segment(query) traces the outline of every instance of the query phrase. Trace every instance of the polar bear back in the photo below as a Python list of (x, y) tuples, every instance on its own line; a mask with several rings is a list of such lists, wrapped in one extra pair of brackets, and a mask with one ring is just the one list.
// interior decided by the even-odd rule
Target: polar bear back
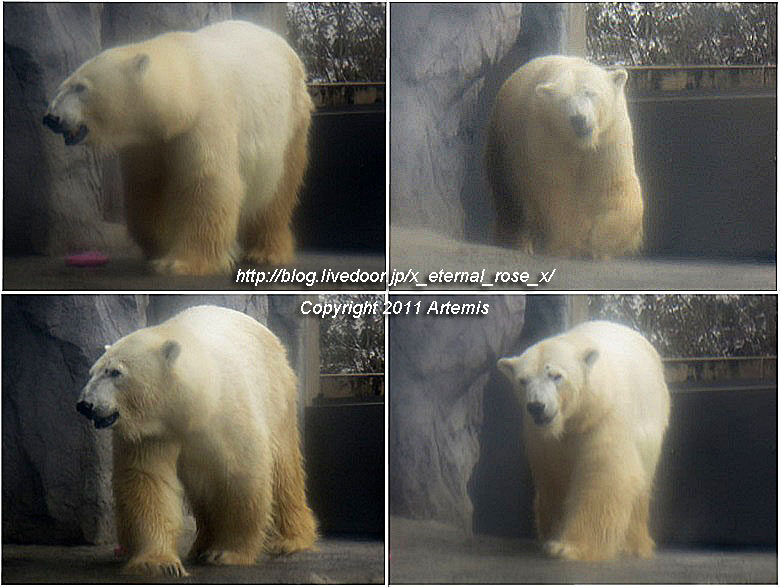
[(302, 62), (282, 37), (270, 31), (242, 21), (225, 21), (202, 29), (195, 34), (197, 51), (203, 63), (213, 64), (202, 73), (209, 78), (209, 86), (216, 89), (214, 106), (222, 112), (225, 104), (231, 104), (238, 117), (237, 121), (242, 178), (246, 183), (247, 198), (242, 213), (248, 216), (267, 203), (275, 193), (284, 169), (284, 153), (277, 145), (288, 145), (296, 128), (295, 121), (304, 113), (311, 111), (312, 106), (305, 83), (305, 72)]
[[(288, 145), (297, 128), (296, 121), (302, 116), (308, 116), (313, 107), (306, 85), (306, 77), (303, 63), (283, 38), (270, 30), (242, 21), (223, 21), (192, 33), (178, 32), (165, 33), (150, 40), (116, 49), (129, 55), (140, 53), (148, 55), (155, 66), (147, 72), (145, 91), (163, 94), (176, 91), (175, 111), (164, 113), (172, 135), (195, 126), (199, 132), (235, 137), (238, 142), (235, 146), (240, 156), (240, 174), (245, 186), (246, 198), (241, 212), (248, 217), (269, 202), (275, 194), (284, 170), (284, 151), (279, 145)], [(155, 104), (170, 104), (163, 96)]]
[[(214, 306), (197, 306), (184, 311), (158, 326), (146, 329), (145, 337), (151, 337), (159, 341), (173, 340), (181, 344), (181, 353), (174, 363), (173, 368), (181, 389), (176, 404), (171, 405), (177, 415), (197, 427), (206, 427), (212, 423), (230, 421), (254, 427), (260, 423), (274, 423), (282, 421), (275, 416), (294, 410), (296, 383), (295, 374), (289, 366), (284, 348), (275, 335), (259, 322), (238, 311)], [(139, 331), (129, 336), (137, 336), (145, 331)], [(197, 413), (191, 413), (193, 407), (197, 407)]]

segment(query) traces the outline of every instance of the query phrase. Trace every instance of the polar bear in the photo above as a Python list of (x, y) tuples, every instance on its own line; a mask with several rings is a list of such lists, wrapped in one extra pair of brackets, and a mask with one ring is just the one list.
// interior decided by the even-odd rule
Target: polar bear
[(536, 493), (534, 504), (537, 531), (547, 553), (556, 557), (575, 560), (607, 560), (623, 552), (647, 558), (652, 556), (654, 545), (648, 530), (649, 503), (654, 476), (670, 411), (670, 401), (660, 357), (647, 340), (631, 329), (609, 322), (595, 321), (581, 324), (563, 334), (546, 339), (532, 346), (519, 357), (499, 359), (498, 368), (511, 380), (524, 407), (523, 433)]
[(185, 495), (197, 523), (197, 534), (189, 556), (206, 564), (253, 564), (261, 552), (288, 553), (311, 547), (316, 539), (316, 522), (305, 498), (305, 483), (297, 420), (296, 379), (279, 340), (265, 327), (240, 312), (208, 305), (188, 309), (158, 326), (143, 328), (110, 345), (90, 369), (90, 378), (77, 403), (78, 411), (93, 421), (96, 428), (113, 428), (113, 482), (118, 539), (129, 558), (123, 570), (129, 574), (187, 575), (176, 550), (182, 523), (182, 499)]
[(582, 256), (600, 259), (637, 252), (642, 244), (644, 206), (639, 182), (635, 169), (632, 131), (623, 90), (628, 76), (625, 69), (605, 70), (580, 58), (561, 56), (535, 58), (517, 70), (503, 85), (498, 94), (488, 131), (486, 158), (487, 171), (497, 211), (496, 238), (501, 245), (519, 248), (527, 253), (541, 252), (561, 256)]
[(246, 22), (226, 21), (192, 32), (171, 32), (141, 43), (108, 49), (83, 64), (59, 86), (43, 120), (54, 132), (63, 134), (66, 145), (86, 144), (118, 153), (124, 185), (128, 230), (158, 272), (197, 275), (228, 271), (240, 254), (248, 261), (261, 264), (284, 264), (293, 258), (294, 241), (290, 223), (307, 163), (307, 141), (313, 106), (306, 87), (304, 66), (289, 45), (277, 34)]

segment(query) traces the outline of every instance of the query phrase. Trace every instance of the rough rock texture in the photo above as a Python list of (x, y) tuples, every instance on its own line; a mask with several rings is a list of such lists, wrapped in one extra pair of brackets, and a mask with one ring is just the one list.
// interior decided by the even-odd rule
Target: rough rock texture
[(391, 217), (394, 224), (425, 227), (456, 238), (488, 241), (494, 215), (484, 173), (484, 132), (497, 90), (509, 74), (530, 58), (545, 53), (561, 51), (565, 34), (563, 17), (566, 9), (564, 4), (413, 4), (394, 4), (391, 8), (391, 61), (392, 65), (391, 126)]
[(3, 296), (2, 384), (2, 480), (3, 542), (31, 543), (104, 543), (113, 541), (111, 474), (111, 434), (97, 430), (75, 411), (75, 401), (88, 376), (88, 369), (101, 354), (104, 346), (137, 329), (161, 322), (187, 307), (205, 303), (228, 307), (241, 311), (274, 328), (288, 350), (294, 368), (299, 369), (303, 336), (302, 317), (294, 312), (297, 296), (280, 296), (281, 300), (263, 295), (51, 296), (7, 296)]
[[(420, 313), (392, 317), (389, 322), (390, 408), (390, 461), (389, 468), (391, 513), (407, 517), (435, 520), (455, 525), (467, 532), (471, 532), (473, 507), (468, 484), (480, 455), (480, 437), (483, 421), (483, 399), (487, 384), (496, 373), (496, 360), (513, 347), (523, 330), (526, 301), (525, 296), (447, 297), (402, 297), (396, 299), (422, 304)], [(475, 302), (481, 300), (489, 304), (489, 314), (478, 316), (438, 316), (425, 314), (432, 301)]]
[(111, 242), (122, 243), (122, 228), (105, 221), (100, 194), (101, 169), (94, 154), (85, 149), (65, 149), (62, 138), (45, 129), (41, 123), (49, 99), (65, 75), (101, 49), (101, 10), (99, 5), (66, 3), (48, 4), (11, 3), (3, 5), (4, 63), (4, 250), (6, 254), (29, 252), (49, 252), (54, 243), (65, 249), (87, 244), (87, 238), (104, 248)]
[(2, 416), (2, 478), (3, 542), (73, 543), (78, 542), (106, 542), (112, 534), (110, 475), (111, 453), (110, 435), (97, 431), (75, 411), (76, 396), (86, 381), (89, 367), (101, 353), (104, 345), (146, 324), (147, 296), (7, 296), (3, 296)]
[(138, 252), (130, 240), (123, 222), (124, 214), (116, 161), (110, 157), (98, 157), (87, 148), (65, 148), (62, 137), (52, 133), (41, 124), (48, 101), (61, 81), (85, 60), (110, 47), (147, 38), (168, 30), (191, 30), (235, 16), (247, 19), (284, 33), (284, 6), (280, 4), (232, 6), (226, 3), (8, 3), (3, 5), (4, 61), (4, 251), (5, 255), (38, 254), (59, 254), (95, 247), (113, 254)]

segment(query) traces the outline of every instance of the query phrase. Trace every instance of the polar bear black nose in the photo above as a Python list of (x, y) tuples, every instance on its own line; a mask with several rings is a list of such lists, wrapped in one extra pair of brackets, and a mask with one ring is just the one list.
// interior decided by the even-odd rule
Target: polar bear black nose
[(536, 419), (540, 418), (544, 413), (545, 409), (545, 405), (540, 402), (529, 402), (526, 407), (530, 415)]
[(61, 123), (60, 118), (48, 113), (44, 117), (42, 123), (56, 133), (62, 133), (62, 127)]
[(577, 114), (570, 117), (570, 122), (576, 135), (581, 137), (589, 135), (592, 131), (589, 125), (585, 116)]
[(77, 403), (76, 407), (78, 412), (86, 417), (92, 419), (94, 412), (94, 406), (90, 403), (82, 400)]

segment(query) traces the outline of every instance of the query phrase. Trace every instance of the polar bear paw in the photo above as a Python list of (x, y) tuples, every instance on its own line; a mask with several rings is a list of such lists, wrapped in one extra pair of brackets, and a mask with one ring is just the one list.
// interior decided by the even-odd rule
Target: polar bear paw
[(572, 544), (562, 541), (551, 540), (544, 544), (544, 550), (549, 556), (568, 560), (583, 560), (583, 554), (579, 548)]
[(256, 557), (245, 553), (221, 549), (208, 549), (201, 552), (197, 555), (197, 559), (200, 563), (212, 565), (250, 565), (256, 563)]
[(125, 565), (122, 570), (123, 574), (135, 575), (162, 576), (185, 577), (189, 575), (182, 564), (180, 559), (174, 555), (144, 555), (131, 558)]
[(228, 257), (218, 262), (209, 262), (202, 260), (185, 260), (169, 256), (154, 260), (151, 263), (153, 269), (156, 273), (164, 275), (194, 275), (196, 276), (229, 273), (232, 267), (232, 263)]

